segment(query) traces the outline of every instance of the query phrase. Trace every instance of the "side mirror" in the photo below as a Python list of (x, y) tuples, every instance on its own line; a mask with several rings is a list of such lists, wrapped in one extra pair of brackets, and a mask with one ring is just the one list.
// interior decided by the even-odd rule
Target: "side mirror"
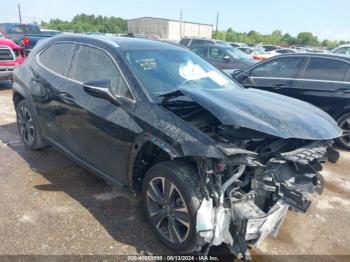
[(110, 93), (111, 81), (109, 80), (96, 80), (98, 81), (93, 81), (85, 82), (83, 85), (84, 91), (90, 95), (95, 97), (99, 97), (100, 98), (105, 99), (115, 104), (119, 105), (119, 104), (114, 96)]
[(232, 78), (234, 78), (240, 74), (243, 70), (241, 69), (236, 69), (238, 70), (234, 70), (231, 74)]
[(230, 62), (231, 61), (231, 57), (229, 55), (225, 55), (223, 58), (224, 61), (226, 62)]
[(250, 76), (248, 71), (241, 70), (233, 73), (234, 74), (233, 77), (234, 78), (239, 82), (242, 84), (246, 81), (249, 77)]

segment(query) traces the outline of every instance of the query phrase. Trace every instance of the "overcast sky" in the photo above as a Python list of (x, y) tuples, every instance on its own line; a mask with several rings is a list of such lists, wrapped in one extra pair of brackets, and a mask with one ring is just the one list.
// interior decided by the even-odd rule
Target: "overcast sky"
[(39, 22), (43, 20), (47, 21), (51, 18), (58, 18), (66, 20), (70, 20), (74, 15), (82, 13), (127, 18), (133, 18), (149, 16), (178, 19), (182, 8), (184, 20), (214, 24), (216, 23), (216, 12), (220, 13), (219, 28), (225, 30), (231, 27), (237, 31), (246, 31), (255, 30), (261, 33), (270, 33), (274, 30), (278, 29), (296, 36), (299, 31), (310, 31), (321, 38), (350, 40), (350, 25), (349, 18), (350, 0), (295, 0), (289, 1), (283, 0), (208, 0), (108, 0), (11, 0), (0, 0), (0, 22), (18, 21), (17, 2), (21, 5), (24, 22), (30, 22), (34, 19)]

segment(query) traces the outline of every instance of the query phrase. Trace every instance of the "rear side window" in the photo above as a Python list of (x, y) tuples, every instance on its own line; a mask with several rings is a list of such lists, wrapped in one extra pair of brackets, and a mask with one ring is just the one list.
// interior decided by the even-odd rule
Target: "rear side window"
[(73, 73), (72, 77), (76, 80), (83, 83), (91, 81), (104, 80), (111, 80), (111, 93), (116, 96), (127, 97), (125, 98), (133, 99), (129, 89), (117, 67), (113, 60), (107, 53), (100, 49), (93, 47), (81, 45), (79, 49), (77, 59), (73, 67)]
[(75, 46), (74, 44), (66, 43), (58, 43), (49, 47), (42, 52), (39, 56), (39, 60), (42, 65), (54, 72), (61, 75), (66, 75), (72, 57), (74, 52)]
[(191, 46), (200, 45), (209, 44), (213, 44), (213, 41), (200, 39), (193, 39), (191, 43)]
[(330, 59), (318, 58), (311, 58), (308, 64), (303, 77), (305, 79), (325, 80), (334, 81), (343, 81), (346, 74), (349, 68), (348, 64), (344, 62), (339, 61)]
[(302, 65), (304, 59), (301, 57), (288, 57), (290, 58), (285, 58), (275, 59), (271, 61), (265, 63), (259, 66), (252, 70), (251, 74), (252, 76), (261, 77), (271, 77), (290, 78), (294, 78), (296, 77), (301, 65)]
[(41, 32), (38, 26), (32, 25), (27, 25), (23, 27), (25, 28), (24, 29), (26, 33), (31, 34), (40, 34)]
[(180, 44), (187, 47), (190, 41), (190, 39), (182, 39), (180, 42)]
[(20, 26), (21, 25), (18, 25), (14, 26), (9, 29), (9, 33), (18, 34), (23, 34), (24, 32), (24, 27)]

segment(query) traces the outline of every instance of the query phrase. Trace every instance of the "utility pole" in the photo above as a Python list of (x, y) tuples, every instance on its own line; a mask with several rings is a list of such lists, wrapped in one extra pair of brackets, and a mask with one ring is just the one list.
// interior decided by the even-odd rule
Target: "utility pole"
[(22, 24), (22, 18), (21, 13), (20, 4), (18, 4), (18, 10), (19, 16), (20, 24)]
[(217, 12), (216, 23), (215, 38), (217, 37), (218, 31), (219, 16), (219, 12)]
[(183, 20), (182, 9), (180, 9), (180, 41), (183, 37)]

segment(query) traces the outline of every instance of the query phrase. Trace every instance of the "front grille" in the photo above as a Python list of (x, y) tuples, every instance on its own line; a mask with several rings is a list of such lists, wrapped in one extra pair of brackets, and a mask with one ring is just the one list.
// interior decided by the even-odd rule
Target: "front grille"
[(0, 66), (0, 72), (11, 72), (15, 69), (13, 67), (1, 68)]
[(0, 49), (0, 61), (10, 61), (14, 60), (13, 54), (10, 49), (6, 49), (8, 48), (4, 49)]

